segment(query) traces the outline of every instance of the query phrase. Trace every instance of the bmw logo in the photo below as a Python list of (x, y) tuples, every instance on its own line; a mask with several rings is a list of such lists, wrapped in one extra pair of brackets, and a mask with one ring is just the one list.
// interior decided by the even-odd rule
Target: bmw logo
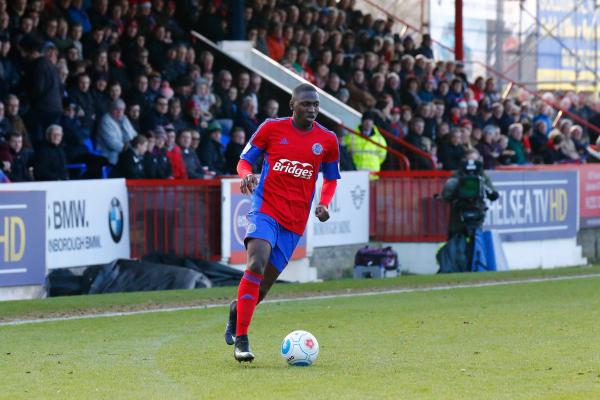
[(124, 221), (123, 210), (119, 200), (117, 198), (113, 198), (111, 201), (108, 217), (109, 227), (110, 233), (112, 238), (115, 243), (119, 243), (122, 237), (124, 228)]

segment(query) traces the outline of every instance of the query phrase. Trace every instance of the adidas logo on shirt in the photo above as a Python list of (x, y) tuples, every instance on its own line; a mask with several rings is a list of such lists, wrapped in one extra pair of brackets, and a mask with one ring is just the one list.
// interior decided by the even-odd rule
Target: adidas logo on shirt
[(287, 145), (288, 143), (287, 139), (286, 138), (282, 138), (280, 142), (281, 145)]

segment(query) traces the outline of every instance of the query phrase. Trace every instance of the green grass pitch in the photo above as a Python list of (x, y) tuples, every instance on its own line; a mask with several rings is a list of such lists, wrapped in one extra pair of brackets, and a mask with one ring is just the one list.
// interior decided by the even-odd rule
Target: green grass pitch
[[(7, 399), (423, 399), (600, 399), (600, 277), (580, 279), (406, 293), (269, 303), (258, 307), (251, 330), (251, 342), (257, 358), (254, 363), (240, 365), (232, 358), (232, 347), (225, 345), (222, 336), (226, 314), (226, 307), (9, 326), (0, 326), (0, 398)], [(339, 291), (346, 293), (352, 288), (418, 286), (465, 280), (547, 275), (553, 272), (532, 271), (527, 273), (449, 276), (445, 277), (403, 277), (378, 281), (345, 281), (305, 285), (278, 285), (273, 297), (309, 293)], [(279, 355), (279, 347), (284, 336), (294, 329), (309, 330), (320, 340), (321, 352), (317, 363), (309, 368), (289, 367)], [(0, 317), (37, 316), (50, 309), (56, 313), (71, 310), (79, 298), (83, 310), (90, 296), (41, 301), (0, 303)], [(219, 300), (234, 293), (232, 288), (198, 291), (115, 295), (103, 295), (107, 310), (118, 303), (141, 302), (144, 296), (182, 303), (182, 296)], [(581, 268), (563, 273), (599, 273), (599, 268)]]

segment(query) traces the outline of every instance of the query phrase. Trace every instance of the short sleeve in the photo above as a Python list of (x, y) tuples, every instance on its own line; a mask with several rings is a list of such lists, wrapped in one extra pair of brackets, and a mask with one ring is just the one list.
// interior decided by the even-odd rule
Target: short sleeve
[(339, 167), (339, 147), (337, 137), (333, 136), (332, 140), (328, 141), (328, 145), (325, 152), (321, 168), (323, 173), (324, 178), (328, 180), (336, 180), (341, 178)]
[(267, 120), (257, 128), (256, 132), (252, 136), (240, 155), (240, 158), (247, 161), (253, 165), (257, 160), (267, 149), (269, 130), (267, 125), (269, 121)]

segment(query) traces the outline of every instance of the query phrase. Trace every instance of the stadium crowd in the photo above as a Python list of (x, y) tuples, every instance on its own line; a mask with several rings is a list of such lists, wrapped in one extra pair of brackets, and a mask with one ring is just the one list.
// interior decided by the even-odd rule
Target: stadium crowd
[[(104, 177), (209, 179), (219, 175), (233, 174), (244, 145), (263, 120), (279, 116), (279, 103), (264, 92), (260, 75), (244, 70), (233, 72), (216, 65), (213, 52), (197, 51), (187, 32), (193, 28), (216, 42), (228, 38), (229, 30), (225, 1), (105, 0), (0, 0), (0, 171), (0, 180), (21, 181)], [(462, 63), (435, 61), (431, 38), (425, 34), (417, 45), (411, 36), (395, 34), (392, 20), (376, 19), (355, 9), (353, 0), (317, 0), (303, 3), (280, 0), (248, 0), (244, 14), (247, 38), (259, 50), (363, 114), (362, 123), (356, 129), (376, 141), (402, 151), (396, 142), (382, 137), (383, 130), (430, 154), (432, 159), (410, 153), (412, 169), (456, 168), (466, 149), (478, 148), (488, 169), (507, 164), (586, 162), (586, 144), (595, 143), (598, 135), (564, 118), (556, 122), (553, 108), (538, 100), (502, 97), (493, 78), (468, 78)], [(340, 133), (341, 169), (398, 169), (398, 160), (358, 136)], [(562, 104), (584, 119), (600, 126), (600, 111), (571, 92), (562, 98)]]

